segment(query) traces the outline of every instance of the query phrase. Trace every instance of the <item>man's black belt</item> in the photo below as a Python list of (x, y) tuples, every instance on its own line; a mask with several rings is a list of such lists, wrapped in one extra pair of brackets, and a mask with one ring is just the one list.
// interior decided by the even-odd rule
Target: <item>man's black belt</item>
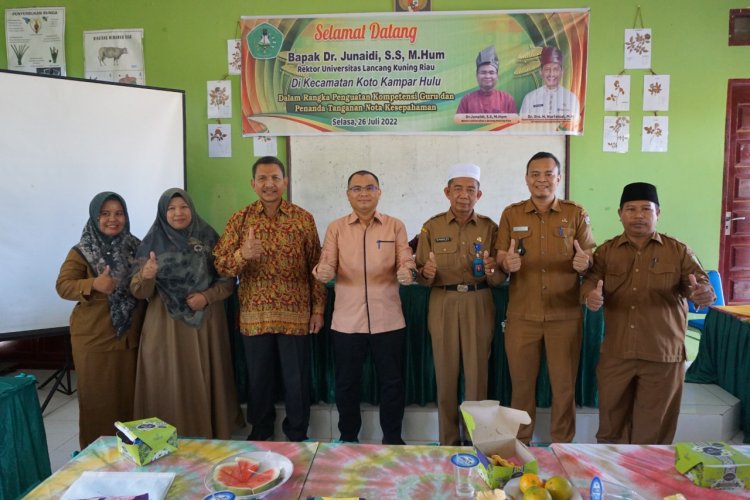
[(488, 284), (485, 282), (474, 284), (468, 284), (446, 285), (442, 285), (437, 287), (447, 291), (470, 292), (476, 291), (488, 288)]

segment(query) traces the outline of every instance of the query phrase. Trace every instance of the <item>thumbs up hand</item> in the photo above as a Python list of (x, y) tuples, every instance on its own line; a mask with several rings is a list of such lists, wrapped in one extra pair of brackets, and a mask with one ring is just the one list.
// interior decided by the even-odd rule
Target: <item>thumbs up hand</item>
[(690, 290), (690, 294), (688, 298), (698, 307), (707, 307), (715, 302), (716, 298), (713, 288), (710, 284), (699, 284), (694, 274), (689, 274)]
[(589, 270), (590, 264), (590, 258), (588, 254), (581, 248), (577, 240), (573, 241), (575, 252), (573, 260), (573, 268), (580, 274), (584, 273)]
[(429, 252), (429, 258), (425, 263), (421, 271), (424, 278), (428, 280), (434, 279), (437, 273), (437, 266), (435, 254), (433, 252)]
[(158, 263), (155, 252), (151, 251), (149, 258), (143, 265), (141, 272), (142, 278), (147, 279), (153, 279), (156, 277), (158, 270)]
[(598, 311), (602, 306), (604, 302), (603, 291), (603, 281), (599, 280), (595, 289), (588, 293), (586, 297), (585, 303), (588, 309), (593, 312)]
[(241, 256), (246, 260), (258, 260), (264, 253), (262, 241), (256, 238), (255, 235), (254, 228), (250, 227), (246, 238), (242, 243), (240, 250)]
[(117, 285), (117, 283), (115, 279), (111, 277), (110, 272), (110, 266), (107, 265), (104, 270), (100, 275), (95, 278), (92, 284), (93, 289), (102, 293), (106, 295), (110, 295), (115, 289)]
[(516, 239), (511, 239), (509, 248), (502, 260), (502, 266), (504, 270), (508, 273), (516, 272), (520, 270), (522, 261), (520, 255), (516, 251)]

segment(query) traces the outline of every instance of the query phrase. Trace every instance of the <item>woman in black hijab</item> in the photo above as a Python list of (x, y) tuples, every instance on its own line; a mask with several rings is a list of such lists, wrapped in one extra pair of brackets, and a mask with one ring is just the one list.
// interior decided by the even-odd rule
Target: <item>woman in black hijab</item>
[(175, 426), (180, 436), (230, 439), (233, 425), (241, 417), (234, 382), (224, 301), (233, 292), (234, 280), (219, 277), (214, 268), (212, 250), (219, 237), (213, 228), (199, 217), (189, 196), (184, 190), (175, 188), (165, 191), (160, 198), (156, 219), (136, 253), (140, 264), (131, 281), (131, 291), (135, 297), (149, 299), (139, 353), (136, 387), (135, 418), (158, 417)]
[(130, 233), (126, 203), (120, 195), (112, 192), (102, 192), (95, 196), (89, 205), (89, 219), (85, 226), (79, 243), (70, 250), (60, 270), (55, 289), (62, 298), (77, 301), (70, 318), (71, 344), (76, 373), (79, 408), (79, 442), (82, 449), (100, 436), (114, 434), (114, 422), (132, 420), (138, 343), (145, 303), (135, 299), (128, 290), (128, 276), (140, 241)]

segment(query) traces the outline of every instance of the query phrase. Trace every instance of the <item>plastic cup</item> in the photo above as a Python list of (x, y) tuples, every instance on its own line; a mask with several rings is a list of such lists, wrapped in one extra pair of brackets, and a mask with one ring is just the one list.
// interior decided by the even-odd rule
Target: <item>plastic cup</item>
[(451, 456), (451, 461), (454, 467), (455, 490), (458, 497), (473, 497), (475, 489), (472, 480), (473, 472), (479, 462), (478, 458), (474, 455), (470, 453), (457, 453)]

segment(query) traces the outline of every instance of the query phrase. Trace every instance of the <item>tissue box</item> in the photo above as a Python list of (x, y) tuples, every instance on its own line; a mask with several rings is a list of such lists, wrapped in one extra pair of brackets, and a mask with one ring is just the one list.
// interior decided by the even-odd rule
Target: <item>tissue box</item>
[[(513, 477), (519, 476), (526, 472), (538, 473), (538, 464), (535, 458), (525, 446), (516, 437), (520, 425), (530, 423), (531, 419), (527, 412), (500, 406), (498, 401), (489, 400), (485, 401), (466, 401), (462, 403), (460, 409), (468, 432), (472, 440), (479, 461), (478, 472), (491, 488), (500, 488)], [(523, 462), (518, 467), (508, 467), (493, 465), (489, 458), (493, 453), (506, 458), (515, 457)]]
[(177, 437), (175, 427), (157, 418), (148, 418), (129, 422), (114, 422), (117, 429), (117, 447), (123, 455), (127, 456), (138, 465), (145, 465), (173, 452), (177, 449)]
[(723, 442), (694, 442), (692, 443), (676, 443), (675, 448), (675, 468), (682, 474), (686, 475), (694, 484), (704, 487), (719, 489), (750, 488), (750, 458)]

